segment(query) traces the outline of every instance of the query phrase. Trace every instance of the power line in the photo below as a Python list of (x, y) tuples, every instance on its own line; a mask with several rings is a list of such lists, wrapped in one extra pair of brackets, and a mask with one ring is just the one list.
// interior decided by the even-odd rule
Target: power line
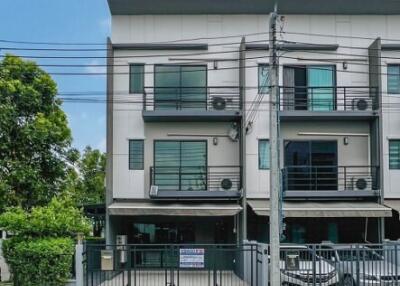
[[(29, 41), (23, 41), (3, 39), (0, 39), (0, 42), (7, 43), (21, 44), (44, 45), (54, 45), (76, 46), (107, 45), (107, 42), (89, 42), (85, 43), (81, 42), (51, 42)], [(250, 36), (264, 35), (269, 33), (263, 32), (256, 32), (254, 33), (249, 33), (230, 35), (210, 37), (202, 37), (192, 38), (180, 39), (165, 41), (150, 42), (146, 42), (146, 44), (164, 44), (191, 41), (207, 40), (220, 39), (232, 38)]]
[(372, 37), (352, 36), (343, 35), (331, 34), (313, 33), (299, 32), (283, 31), (280, 33), (284, 34), (301, 35), (320, 37), (334, 37), (341, 38), (358, 39), (371, 40), (375, 40), (378, 38), (379, 38), (384, 41), (391, 41), (400, 42), (400, 39), (381, 38), (379, 37)]

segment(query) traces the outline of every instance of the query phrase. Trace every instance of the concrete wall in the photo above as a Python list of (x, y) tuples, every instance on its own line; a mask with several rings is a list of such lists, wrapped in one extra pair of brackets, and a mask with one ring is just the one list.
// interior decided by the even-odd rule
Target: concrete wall
[[(208, 82), (209, 86), (224, 85), (238, 85), (238, 48), (241, 36), (247, 34), (254, 34), (245, 38), (248, 43), (268, 39), (268, 15), (147, 15), (145, 16), (113, 16), (112, 43), (146, 43), (199, 38), (203, 39), (185, 41), (192, 43), (209, 43), (209, 51), (115, 51), (115, 63), (123, 66), (114, 67), (114, 90), (116, 102), (114, 106), (114, 183), (113, 190), (115, 198), (141, 198), (146, 196), (148, 180), (146, 173), (152, 156), (147, 147), (149, 138), (164, 137), (166, 132), (156, 135), (157, 128), (144, 123), (141, 116), (141, 103), (142, 95), (128, 95), (128, 63), (146, 63), (145, 86), (153, 86), (153, 65), (159, 63), (185, 63), (198, 59), (201, 63), (208, 62)], [(368, 72), (367, 49), (375, 37), (390, 38), (400, 38), (400, 30), (396, 28), (400, 25), (400, 17), (395, 15), (390, 16), (296, 15), (287, 15), (280, 29), (289, 33), (278, 35), (278, 39), (319, 44), (337, 44), (350, 47), (365, 47), (365, 49), (351, 49), (343, 47), (333, 52), (322, 51), (318, 53), (314, 51), (292, 52), (282, 54), (279, 64), (326, 64), (327, 60), (337, 66), (337, 86), (368, 86)], [(247, 196), (257, 198), (268, 197), (269, 179), (267, 170), (258, 170), (258, 139), (268, 139), (268, 95), (264, 95), (263, 103), (258, 108), (252, 127), (246, 137), (247, 189)], [(388, 138), (400, 138), (400, 114), (385, 107), (383, 111), (384, 136), (382, 138), (385, 174), (384, 181), (386, 188), (384, 192), (386, 197), (400, 198), (400, 191), (396, 187), (400, 182), (400, 170), (388, 170)], [(248, 116), (252, 109), (252, 104), (256, 98), (258, 81), (257, 70), (258, 63), (267, 63), (267, 51), (248, 51), (247, 55), (246, 68), (246, 109)], [(342, 136), (338, 136), (339, 156), (339, 164), (369, 164), (368, 143), (364, 137), (350, 138), (349, 146), (342, 146)], [(296, 128), (307, 130), (331, 130), (339, 133), (354, 132), (360, 133), (367, 132), (368, 125), (356, 122), (336, 123), (326, 123), (318, 122), (315, 126), (311, 124), (283, 125), (282, 134), (294, 134)], [(146, 139), (146, 167), (144, 171), (129, 171), (127, 161), (127, 140), (136, 138)], [(400, 102), (400, 96), (386, 94), (386, 77), (383, 75), (383, 100), (385, 105)], [(203, 130), (213, 130), (225, 133), (226, 126), (215, 127), (210, 123), (202, 123), (197, 126)], [(396, 61), (382, 59), (382, 74), (386, 74), (386, 64)], [(180, 132), (195, 132), (190, 125), (182, 125)], [(232, 38), (205, 39), (211, 37), (228, 36), (226, 35), (238, 35)], [(398, 56), (397, 53), (383, 52), (383, 56)], [(325, 37), (317, 37), (306, 34), (331, 34)], [(218, 62), (218, 69), (213, 70), (213, 64), (210, 60)], [(177, 60), (179, 54), (187, 54), (191, 55)], [(117, 58), (121, 56), (141, 56), (137, 58)], [(217, 153), (222, 156), (213, 159), (222, 159), (227, 154)], [(228, 147), (227, 152), (233, 152), (234, 148)], [(369, 39), (361, 39), (349, 38), (355, 36)], [(347, 70), (343, 66), (343, 62), (347, 62)], [(316, 139), (303, 136), (300, 139)], [(289, 34), (296, 31), (302, 34)], [(280, 81), (282, 85), (282, 68)], [(166, 56), (153, 56), (162, 54)], [(172, 124), (169, 130), (173, 130)]]

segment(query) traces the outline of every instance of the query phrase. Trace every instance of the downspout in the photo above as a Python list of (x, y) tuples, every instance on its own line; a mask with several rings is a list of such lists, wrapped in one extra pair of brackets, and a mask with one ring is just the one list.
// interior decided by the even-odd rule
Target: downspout
[[(240, 158), (242, 191), (242, 204), (241, 229), (241, 241), (247, 240), (247, 204), (246, 177), (246, 119), (246, 58), (246, 54), (245, 37), (242, 38), (239, 50), (239, 83), (240, 109), (242, 116), (241, 115), (240, 142)], [(237, 234), (239, 243), (239, 238)]]

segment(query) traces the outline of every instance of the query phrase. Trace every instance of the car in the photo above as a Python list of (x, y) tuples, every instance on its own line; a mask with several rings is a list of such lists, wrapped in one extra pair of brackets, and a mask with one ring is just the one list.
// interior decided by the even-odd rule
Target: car
[(281, 245), (280, 252), (281, 285), (300, 286), (312, 286), (310, 285), (326, 286), (337, 285), (339, 281), (339, 276), (334, 266), (333, 266), (323, 258), (316, 255), (316, 253), (311, 251), (307, 246), (295, 245)]
[(361, 286), (388, 286), (400, 285), (400, 268), (398, 264), (397, 265), (387, 260), (379, 253), (384, 252), (382, 249), (375, 250), (363, 245), (345, 245), (325, 244), (316, 252), (321, 256), (330, 261), (339, 273), (341, 285), (346, 286), (360, 285)]

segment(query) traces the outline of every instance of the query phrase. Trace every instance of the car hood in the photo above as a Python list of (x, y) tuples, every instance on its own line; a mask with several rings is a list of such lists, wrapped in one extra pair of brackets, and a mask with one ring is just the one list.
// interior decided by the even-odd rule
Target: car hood
[[(361, 261), (359, 265), (360, 271), (360, 273), (383, 276), (388, 275), (396, 275), (400, 276), (400, 267), (398, 267), (394, 264), (390, 262), (382, 260), (372, 260), (368, 261)], [(352, 262), (346, 267), (348, 268), (352, 267), (350, 265), (353, 264), (353, 269), (356, 269), (357, 262)]]
[[(299, 269), (297, 270), (286, 270), (286, 266), (285, 262), (281, 261), (280, 265), (281, 269), (290, 272), (298, 274), (302, 274), (306, 275), (307, 274), (311, 274), (313, 271), (313, 262), (311, 261), (300, 261), (299, 264)], [(316, 267), (315, 273), (318, 274), (326, 274), (330, 273), (335, 270), (333, 266), (326, 262), (321, 260), (317, 260), (315, 263)]]

